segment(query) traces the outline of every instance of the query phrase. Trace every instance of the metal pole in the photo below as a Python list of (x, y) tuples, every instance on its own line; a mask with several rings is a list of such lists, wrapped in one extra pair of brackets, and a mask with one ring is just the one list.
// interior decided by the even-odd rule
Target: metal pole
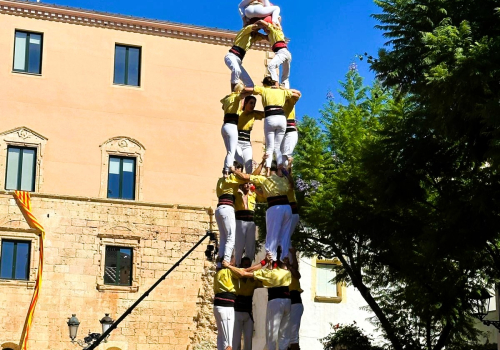
[(208, 237), (213, 238), (213, 233), (208, 230), (205, 236), (204, 236), (178, 261), (153, 285), (128, 309), (126, 310), (124, 314), (113, 323), (107, 331), (103, 333), (100, 337), (87, 348), (87, 350), (92, 350), (96, 348), (103, 340), (107, 338), (110, 333), (135, 309), (167, 276), (177, 267), (178, 267), (183, 260), (189, 255)]

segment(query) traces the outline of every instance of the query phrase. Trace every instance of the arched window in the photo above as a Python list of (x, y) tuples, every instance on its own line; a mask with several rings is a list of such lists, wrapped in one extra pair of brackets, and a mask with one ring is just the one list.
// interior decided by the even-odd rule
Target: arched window
[(41, 192), (43, 184), (43, 171), (42, 162), (47, 138), (26, 127), (20, 127), (0, 133), (0, 190), (23, 190), (35, 192)]
[(138, 141), (128, 137), (120, 136), (109, 139), (100, 145), (102, 161), (101, 164), (101, 176), (100, 197), (105, 198), (142, 200), (143, 159), (145, 151), (145, 147)]

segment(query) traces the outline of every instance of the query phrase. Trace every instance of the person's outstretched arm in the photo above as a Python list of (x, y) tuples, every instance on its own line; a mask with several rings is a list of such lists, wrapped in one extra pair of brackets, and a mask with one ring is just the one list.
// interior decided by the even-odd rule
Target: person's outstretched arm
[(235, 267), (231, 265), (226, 261), (224, 260), (222, 263), (223, 267), (230, 269), (231, 271), (236, 277), (241, 278), (251, 278), (253, 277), (253, 273), (251, 272), (247, 272), (243, 269), (240, 269)]
[(264, 154), (261, 162), (258, 166), (254, 171), (252, 174), (253, 175), (260, 175), (262, 171), (262, 169), (268, 156), (267, 154)]

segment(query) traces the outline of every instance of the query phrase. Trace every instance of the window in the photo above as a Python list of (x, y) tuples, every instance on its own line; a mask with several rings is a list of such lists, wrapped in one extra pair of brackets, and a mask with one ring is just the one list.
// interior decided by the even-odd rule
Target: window
[(30, 148), (9, 146), (7, 150), (7, 160), (5, 190), (15, 190), (34, 191), (35, 187), (36, 167), (36, 149)]
[(136, 86), (140, 86), (141, 48), (129, 46), (119, 45), (115, 45), (115, 56), (114, 79), (114, 84)]
[(106, 246), (105, 259), (104, 284), (123, 286), (132, 286), (132, 265), (133, 257), (132, 248), (128, 248), (116, 246)]
[(37, 74), (41, 74), (42, 51), (43, 35), (39, 33), (35, 33), (22, 31), (16, 31), (15, 34), (14, 57), (14, 65), (13, 70), (17, 72), (21, 72)]
[(335, 266), (341, 264), (338, 259), (330, 260), (315, 259), (313, 271), (313, 294), (315, 302), (336, 303), (342, 302), (343, 296), (343, 284), (334, 282), (336, 275)]
[(31, 243), (26, 241), (2, 240), (1, 246), (0, 269), (0, 278), (4, 279), (27, 280), (29, 279), (30, 257)]
[(130, 158), (111, 156), (109, 158), (108, 183), (108, 198), (123, 199), (128, 199), (132, 200), (135, 199), (135, 158)]
[(337, 288), (336, 283), (331, 280), (335, 278), (335, 273), (333, 269), (334, 265), (329, 264), (316, 263), (316, 295), (323, 297), (337, 297)]

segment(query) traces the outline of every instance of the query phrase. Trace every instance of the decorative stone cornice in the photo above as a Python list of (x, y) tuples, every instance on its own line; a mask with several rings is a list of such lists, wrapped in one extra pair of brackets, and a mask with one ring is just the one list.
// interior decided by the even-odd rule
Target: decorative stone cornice
[[(5, 14), (80, 25), (112, 29), (145, 34), (195, 41), (219, 45), (231, 46), (236, 35), (235, 31), (170, 22), (115, 14), (81, 9), (48, 4), (28, 1), (14, 0), (0, 0), (0, 14)], [(266, 51), (272, 48), (268, 42), (258, 42), (251, 47), (256, 50)]]

